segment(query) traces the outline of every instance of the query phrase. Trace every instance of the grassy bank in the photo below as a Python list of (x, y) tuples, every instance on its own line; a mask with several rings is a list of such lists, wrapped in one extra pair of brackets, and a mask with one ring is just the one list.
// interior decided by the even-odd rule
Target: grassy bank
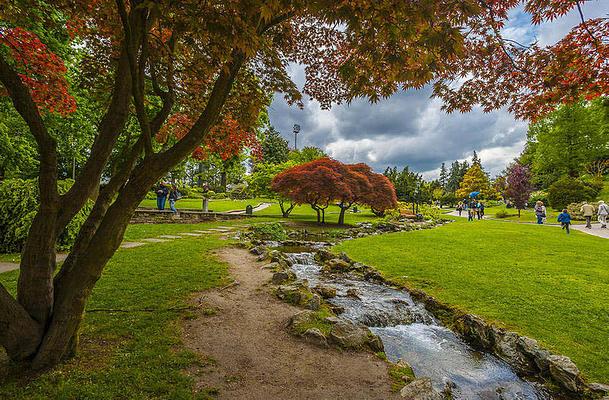
[(571, 357), (591, 380), (609, 383), (609, 310), (606, 305), (609, 291), (609, 269), (605, 260), (609, 244), (606, 240), (577, 232), (567, 236), (560, 228), (487, 221), (471, 224), (461, 220), (437, 229), (377, 236), (344, 242), (336, 248), (340, 251), (345, 251), (356, 260), (377, 267), (385, 276), (421, 289), (443, 301), (534, 338), (556, 352)]
[[(188, 303), (191, 293), (224, 284), (228, 280), (226, 266), (214, 257), (213, 250), (227, 245), (227, 241), (219, 239), (219, 235), (207, 235), (202, 237), (191, 237), (118, 251), (107, 266), (87, 305), (87, 312), (82, 327), (81, 346), (79, 354), (76, 358), (50, 372), (28, 382), (18, 372), (3, 366), (3, 383), (0, 387), (0, 398), (23, 399), (193, 399), (193, 381), (182, 371), (190, 366), (208, 363), (182, 347), (180, 337), (180, 319), (189, 316)], [(187, 232), (212, 226), (212, 224), (176, 225), (136, 225), (129, 228), (125, 237), (132, 240), (167, 233)], [(0, 274), (0, 282), (14, 293), (18, 271)]]

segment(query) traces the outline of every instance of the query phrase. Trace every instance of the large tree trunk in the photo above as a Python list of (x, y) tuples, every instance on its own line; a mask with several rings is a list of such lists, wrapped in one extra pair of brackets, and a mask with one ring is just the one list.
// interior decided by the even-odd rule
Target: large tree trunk
[(348, 208), (349, 207), (346, 207), (340, 206), (340, 212), (338, 220), (338, 225), (344, 225), (344, 221), (345, 213)]

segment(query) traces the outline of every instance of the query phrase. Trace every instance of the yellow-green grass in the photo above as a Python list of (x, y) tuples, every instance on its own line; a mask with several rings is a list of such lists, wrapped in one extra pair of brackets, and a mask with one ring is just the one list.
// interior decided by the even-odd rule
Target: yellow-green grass
[[(209, 210), (215, 212), (223, 212), (237, 210), (245, 210), (248, 204), (254, 207), (261, 203), (269, 201), (261, 198), (255, 198), (253, 199), (238, 200), (224, 199), (211, 199), (208, 206)], [(176, 201), (176, 209), (185, 209), (202, 210), (202, 199), (195, 199), (186, 198)], [(140, 207), (145, 208), (157, 208), (156, 200), (145, 199), (140, 203)], [(167, 200), (165, 208), (169, 210), (169, 203)]]
[[(216, 234), (174, 240), (164, 243), (153, 243), (137, 248), (119, 250), (106, 267), (91, 296), (83, 323), (79, 355), (74, 359), (26, 383), (18, 372), (5, 366), (0, 366), (4, 371), (0, 388), (0, 398), (16, 399), (193, 399), (193, 380), (184, 373), (184, 369), (213, 362), (202, 358), (184, 348), (180, 339), (180, 320), (193, 314), (188, 309), (189, 299), (192, 293), (228, 283), (227, 267), (212, 254), (214, 250), (228, 244)], [(135, 239), (154, 234), (185, 232), (225, 224), (221, 223), (190, 225), (137, 225), (129, 227), (126, 238)], [(0, 282), (14, 294), (19, 271), (0, 274)]]
[(0, 262), (9, 262), (14, 263), (19, 262), (20, 258), (20, 254), (18, 253), (6, 253), (4, 254), (0, 254)]
[(607, 261), (608, 240), (573, 231), (570, 236), (557, 227), (507, 223), (496, 221), (481, 221), (474, 224), (460, 220), (436, 229), (375, 236), (343, 242), (335, 250), (344, 251), (356, 260), (377, 267), (385, 276), (415, 288), (422, 289), (442, 301), (536, 339), (555, 352), (571, 357), (590, 380), (609, 383), (609, 310), (607, 298), (609, 291), (609, 265)]

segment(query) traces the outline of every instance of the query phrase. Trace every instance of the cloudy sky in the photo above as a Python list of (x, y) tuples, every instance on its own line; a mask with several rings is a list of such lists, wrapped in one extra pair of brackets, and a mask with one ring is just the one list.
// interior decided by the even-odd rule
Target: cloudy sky
[[(430, 98), (431, 88), (419, 90), (402, 91), (373, 105), (364, 100), (355, 101), (349, 106), (343, 105), (335, 106), (330, 110), (322, 110), (316, 101), (306, 101), (303, 110), (286, 104), (281, 95), (276, 95), (270, 110), (271, 122), (293, 146), (292, 126), (297, 123), (302, 127), (298, 139), (299, 148), (310, 145), (320, 147), (333, 157), (345, 162), (365, 162), (381, 173), (387, 166), (409, 166), (415, 170), (424, 173), (425, 178), (436, 178), (440, 163), (470, 158), (474, 150), (478, 152), (486, 169), (493, 175), (501, 172), (510, 161), (519, 154), (525, 143), (527, 123), (514, 119), (510, 113), (502, 110), (486, 114), (478, 109), (466, 114), (447, 114), (441, 110), (441, 100)], [(528, 15), (520, 11), (514, 11), (510, 25), (504, 31), (505, 36), (524, 43), (537, 39), (540, 44), (553, 44), (580, 21), (576, 10), (556, 21), (536, 27), (531, 27)], [(609, 0), (595, 0), (587, 3), (583, 9), (586, 18), (609, 15)], [(305, 78), (302, 66), (293, 65), (290, 72), (294, 81), (301, 87)]]

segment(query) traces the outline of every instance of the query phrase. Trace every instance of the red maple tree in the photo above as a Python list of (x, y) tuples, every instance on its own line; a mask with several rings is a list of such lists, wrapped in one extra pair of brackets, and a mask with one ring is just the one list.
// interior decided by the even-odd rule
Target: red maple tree
[(386, 210), (397, 206), (397, 198), (392, 184), (383, 175), (374, 173), (368, 165), (362, 163), (349, 165), (330, 158), (322, 158), (289, 169), (277, 175), (272, 182), (272, 189), (296, 204), (309, 204), (317, 213), (317, 220), (320, 224), (325, 222), (325, 209), (334, 202), (340, 209), (338, 225), (344, 224), (345, 211), (355, 204), (367, 205), (373, 208), (378, 216)]

